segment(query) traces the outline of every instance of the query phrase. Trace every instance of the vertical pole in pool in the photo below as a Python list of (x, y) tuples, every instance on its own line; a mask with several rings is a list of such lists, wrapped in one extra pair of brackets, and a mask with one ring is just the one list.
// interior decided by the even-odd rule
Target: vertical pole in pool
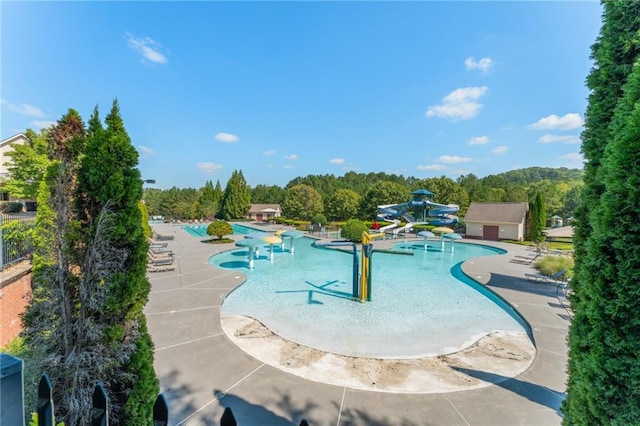
[(290, 248), (289, 252), (293, 254), (295, 249), (294, 244), (294, 238), (292, 237), (290, 237)]
[(370, 248), (368, 258), (368, 264), (367, 269), (368, 267), (367, 275), (368, 279), (367, 280), (367, 301), (371, 301), (372, 295), (372, 261), (373, 245), (370, 245)]
[(251, 270), (254, 266), (254, 247), (249, 247), (249, 251), (248, 258), (249, 267)]
[(359, 286), (358, 288), (359, 270), (358, 257), (357, 252), (356, 245), (352, 243), (353, 257), (353, 270), (352, 293), (354, 299), (360, 299)]

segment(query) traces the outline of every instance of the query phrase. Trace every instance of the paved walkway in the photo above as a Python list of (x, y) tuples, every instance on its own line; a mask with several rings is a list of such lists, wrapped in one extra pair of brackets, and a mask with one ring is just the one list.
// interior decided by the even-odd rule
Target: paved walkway
[(521, 375), (481, 389), (447, 393), (421, 394), (399, 394), (365, 391), (304, 380), (263, 363), (247, 354), (230, 341), (221, 329), (220, 306), (224, 296), (244, 280), (243, 273), (213, 268), (207, 262), (212, 255), (236, 247), (232, 244), (220, 245), (207, 244), (185, 232), (179, 225), (153, 225), (160, 233), (176, 235), (167, 247), (175, 252), (175, 271), (150, 273), (152, 289), (146, 311), (149, 329), (155, 343), (155, 366), (163, 392), (170, 404), (170, 425), (217, 425), (225, 407), (231, 407), (240, 426), (297, 425), (303, 417), (313, 425), (413, 426), (436, 425), (524, 425), (541, 426), (562, 424), (558, 410), (565, 390), (567, 352), (566, 337), (570, 317), (554, 287), (531, 283), (523, 275), (533, 270), (530, 266), (509, 262), (513, 256), (528, 254), (523, 247), (500, 243), (489, 243), (509, 250), (509, 255), (484, 257), (466, 262), (462, 267), (470, 276), (489, 287), (517, 308), (532, 326), (537, 353), (533, 365)]

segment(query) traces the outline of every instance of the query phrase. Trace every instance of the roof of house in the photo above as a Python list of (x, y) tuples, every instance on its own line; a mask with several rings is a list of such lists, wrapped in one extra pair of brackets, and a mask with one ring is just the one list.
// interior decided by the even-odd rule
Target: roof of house
[(11, 136), (5, 139), (4, 139), (0, 142), (0, 146), (10, 145), (17, 142), (22, 143), (27, 141), (29, 139), (22, 133), (18, 133), (16, 134)]
[(279, 204), (251, 204), (250, 208), (249, 213), (259, 213), (278, 212), (281, 210)]
[(516, 224), (524, 222), (528, 208), (528, 203), (481, 203), (473, 202), (470, 205), (465, 216), (465, 222), (484, 222), (507, 223), (512, 223)]

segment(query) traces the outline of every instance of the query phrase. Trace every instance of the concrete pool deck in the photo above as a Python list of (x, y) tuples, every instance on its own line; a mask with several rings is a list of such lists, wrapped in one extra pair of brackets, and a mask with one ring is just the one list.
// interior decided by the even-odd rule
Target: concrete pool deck
[[(566, 338), (570, 315), (554, 287), (528, 282), (523, 274), (533, 271), (531, 266), (508, 262), (513, 256), (529, 254), (524, 247), (501, 243), (481, 242), (510, 250), (507, 255), (485, 257), (465, 262), (463, 269), (470, 276), (489, 287), (517, 308), (531, 325), (536, 348), (534, 358), (519, 375), (507, 379), (488, 369), (459, 368), (456, 372), (461, 378), (484, 382), (482, 387), (470, 390), (411, 393), (374, 392), (347, 385), (337, 386), (304, 379), (259, 360), (238, 347), (225, 333), (220, 317), (220, 306), (224, 296), (244, 280), (242, 272), (217, 269), (208, 264), (209, 256), (236, 247), (232, 244), (212, 245), (188, 234), (178, 225), (152, 225), (159, 233), (176, 235), (168, 245), (175, 253), (175, 271), (151, 273), (152, 292), (145, 310), (149, 328), (156, 346), (155, 365), (162, 391), (170, 404), (170, 425), (218, 424), (225, 406), (231, 407), (240, 425), (292, 425), (305, 418), (313, 425), (557, 425), (562, 422), (558, 410), (565, 391)], [(287, 360), (294, 369), (305, 351), (296, 348), (289, 353), (298, 356)], [(332, 366), (327, 366), (327, 376), (340, 373)], [(439, 387), (441, 383), (425, 383), (425, 387)], [(375, 379), (385, 377), (379, 371)]]

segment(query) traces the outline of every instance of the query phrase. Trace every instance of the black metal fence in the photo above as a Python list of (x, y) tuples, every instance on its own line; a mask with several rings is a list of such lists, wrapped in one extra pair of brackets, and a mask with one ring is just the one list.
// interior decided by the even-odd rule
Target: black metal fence
[[(37, 413), (37, 426), (55, 426), (54, 407), (54, 402), (52, 398), (52, 385), (46, 373), (40, 379), (38, 390)], [(94, 389), (92, 400), (92, 409), (91, 422), (90, 426), (109, 426), (109, 403), (107, 395), (102, 385), (98, 383)], [(155, 402), (153, 409), (153, 426), (168, 426), (168, 405), (164, 396), (159, 394)], [(220, 426), (239, 426), (230, 408), (226, 407), (220, 419)], [(309, 426), (309, 424), (304, 418), (299, 424), (299, 426)]]
[(32, 236), (35, 223), (35, 216), (32, 214), (0, 214), (0, 271), (28, 257), (31, 253), (33, 249), (33, 240)]

